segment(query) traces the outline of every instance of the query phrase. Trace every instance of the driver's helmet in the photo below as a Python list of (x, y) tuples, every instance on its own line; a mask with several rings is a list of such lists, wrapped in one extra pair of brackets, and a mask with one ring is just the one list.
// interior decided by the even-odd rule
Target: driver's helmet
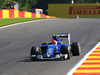
[(57, 41), (55, 39), (54, 41), (53, 39), (52, 44), (57, 45)]

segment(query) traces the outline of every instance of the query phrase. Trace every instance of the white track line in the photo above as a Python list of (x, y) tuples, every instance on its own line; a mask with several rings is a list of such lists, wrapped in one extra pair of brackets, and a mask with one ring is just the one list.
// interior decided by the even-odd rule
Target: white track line
[(36, 20), (25, 22), (17, 23), (5, 26), (1, 27), (0, 28), (1, 29), (9, 27), (18, 25), (23, 24), (34, 22), (37, 22), (50, 20), (55, 20), (53, 19), (45, 19), (41, 20)]
[(94, 48), (90, 50), (91, 51), (87, 53), (83, 58), (75, 67), (71, 69), (69, 73), (65, 74), (68, 75), (72, 75), (75, 70), (81, 65), (92, 52), (100, 45), (100, 41)]

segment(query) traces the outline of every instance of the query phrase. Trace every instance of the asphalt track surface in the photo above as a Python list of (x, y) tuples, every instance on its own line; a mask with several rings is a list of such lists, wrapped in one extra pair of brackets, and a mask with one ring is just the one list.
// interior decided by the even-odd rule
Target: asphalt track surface
[[(100, 40), (100, 19), (54, 19), (50, 20), (37, 22), (32, 22), (28, 23), (5, 28), (1, 29), (0, 30), (0, 75), (65, 75), (81, 60), (85, 54), (91, 50)], [(42, 61), (36, 61), (34, 62), (30, 61), (30, 50), (32, 46), (37, 46), (41, 44), (43, 42), (51, 41), (52, 35), (55, 33), (70, 33), (71, 35), (71, 43), (75, 41), (81, 43), (82, 51), (80, 56), (75, 56), (70, 59), (71, 60), (61, 61), (50, 60)]]

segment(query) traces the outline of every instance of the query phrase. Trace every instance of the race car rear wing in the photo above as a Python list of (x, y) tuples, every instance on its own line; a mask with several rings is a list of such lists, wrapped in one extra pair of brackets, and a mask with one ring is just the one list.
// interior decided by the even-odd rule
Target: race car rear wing
[(71, 35), (68, 33), (61, 33), (57, 34), (57, 36), (62, 37), (67, 37), (67, 38)]
[(57, 34), (53, 34), (53, 36), (57, 36), (61, 38), (68, 38), (68, 42), (70, 46), (70, 33), (59, 33)]

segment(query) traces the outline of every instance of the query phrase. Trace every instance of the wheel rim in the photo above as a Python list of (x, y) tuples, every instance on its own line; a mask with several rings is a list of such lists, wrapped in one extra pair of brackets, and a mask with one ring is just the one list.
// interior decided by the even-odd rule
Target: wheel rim
[(79, 54), (80, 56), (81, 52), (80, 42), (78, 46), (79, 48)]

